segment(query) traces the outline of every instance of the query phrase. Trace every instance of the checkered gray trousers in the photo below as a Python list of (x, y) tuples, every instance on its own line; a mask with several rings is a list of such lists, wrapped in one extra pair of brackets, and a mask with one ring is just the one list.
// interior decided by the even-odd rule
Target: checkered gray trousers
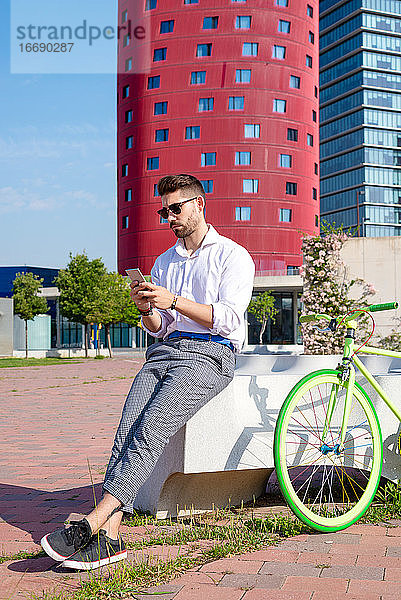
[(217, 342), (185, 339), (179, 339), (155, 344), (148, 348), (146, 355), (146, 362), (134, 380), (124, 406), (120, 423), (115, 438), (111, 456), (106, 473), (103, 488), (122, 502), (124, 511), (133, 512), (133, 501), (138, 491), (149, 476), (168, 441), (199, 409), (228, 385), (234, 376), (235, 357), (230, 348)]

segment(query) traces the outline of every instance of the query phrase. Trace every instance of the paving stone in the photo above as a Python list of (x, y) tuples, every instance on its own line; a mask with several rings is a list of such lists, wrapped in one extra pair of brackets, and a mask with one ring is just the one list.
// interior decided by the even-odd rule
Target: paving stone
[(126, 600), (132, 600), (134, 595), (135, 600), (172, 600), (176, 597), (178, 593), (183, 587), (182, 585), (167, 584), (163, 585), (157, 586), (143, 590), (143, 594), (139, 593), (131, 594)]
[(217, 584), (223, 577), (225, 573), (212, 573), (198, 572), (190, 571), (173, 580), (175, 583), (184, 585), (189, 584)]
[(293, 541), (289, 538), (279, 546), (281, 550), (286, 551), (301, 553), (302, 552), (314, 552), (327, 553), (330, 551), (332, 544), (321, 541), (315, 540), (312, 538), (308, 539), (304, 542), (298, 541)]
[(247, 591), (241, 600), (310, 600), (311, 592), (308, 591), (304, 592), (300, 591), (294, 592), (285, 592), (281, 590), (270, 590), (255, 588), (254, 589)]
[(379, 581), (370, 581), (368, 582), (355, 579), (352, 579), (349, 584), (348, 593), (359, 593), (363, 589), (367, 589), (371, 594), (375, 593), (381, 595), (393, 595), (391, 600), (399, 600), (401, 597), (401, 582)]
[(239, 560), (236, 558), (225, 558), (207, 564), (201, 567), (200, 571), (207, 573), (236, 573), (254, 574), (258, 573), (264, 564), (262, 561), (250, 560)]
[(349, 566), (333, 566), (327, 569), (322, 569), (321, 576), (322, 578), (326, 577), (333, 578), (340, 578), (344, 577), (348, 579), (371, 580), (377, 580), (382, 581), (384, 576), (384, 569), (377, 567)]
[(244, 590), (237, 588), (223, 588), (219, 586), (200, 584), (202, 585), (186, 586), (181, 590), (178, 593), (174, 598), (174, 600), (241, 600), (244, 594)]
[(401, 583), (401, 569), (398, 567), (389, 567), (385, 569), (385, 574), (384, 579), (390, 581), (397, 581)]
[(285, 580), (285, 576), (265, 575), (258, 574), (254, 575), (240, 574), (226, 574), (219, 583), (219, 588), (223, 586), (225, 587), (229, 587), (246, 589), (255, 587), (265, 589), (280, 589)]
[(242, 560), (250, 560), (273, 561), (294, 562), (299, 558), (299, 553), (295, 551), (291, 552), (292, 551), (283, 550), (282, 546), (274, 547), (273, 546), (265, 549), (253, 552), (249, 552), (240, 556), (239, 559)]
[[(324, 591), (316, 592), (313, 595), (313, 600), (383, 600), (382, 595), (375, 593), (371, 593), (366, 589), (361, 589), (358, 593), (354, 592), (340, 593), (333, 593), (328, 590)], [(390, 600), (396, 600), (394, 597)]]
[(269, 575), (287, 576), (291, 575), (310, 576), (315, 577), (319, 575), (321, 569), (317, 569), (314, 565), (295, 563), (271, 562), (265, 562), (261, 568), (259, 572), (260, 574)]
[(350, 553), (344, 554), (318, 553), (310, 552), (304, 552), (299, 555), (297, 562), (303, 564), (310, 564), (317, 565), (321, 564), (326, 565), (348, 565), (352, 566), (356, 564), (358, 556), (355, 551), (354, 555)]
[(362, 556), (358, 556), (356, 565), (361, 566), (366, 566), (381, 567), (386, 569), (390, 568), (401, 569), (401, 557), (396, 557), (386, 556), (382, 557), (365, 555), (360, 555)]
[(395, 546), (388, 547), (385, 555), (388, 557), (401, 557), (401, 544), (399, 547)]
[(362, 543), (357, 546), (346, 544), (333, 544), (330, 550), (330, 554), (337, 554), (368, 555), (372, 556), (372, 554), (380, 557), (386, 555), (387, 546), (382, 544), (380, 538), (380, 543), (374, 543), (372, 536), (372, 543)]
[(346, 530), (347, 533), (367, 535), (372, 535), (385, 536), (387, 533), (387, 526), (384, 524), (373, 525), (367, 524), (354, 524), (349, 527)]
[(308, 590), (316, 592), (317, 591), (326, 591), (328, 590), (332, 593), (345, 593), (348, 585), (348, 580), (344, 578), (329, 578), (294, 576), (288, 576), (282, 588), (284, 591)]
[(359, 534), (354, 534), (348, 533), (348, 529), (347, 532), (326, 533), (318, 534), (313, 534), (308, 537), (308, 543), (315, 542), (323, 542), (329, 544), (329, 543), (352, 544), (360, 544), (362, 536)]

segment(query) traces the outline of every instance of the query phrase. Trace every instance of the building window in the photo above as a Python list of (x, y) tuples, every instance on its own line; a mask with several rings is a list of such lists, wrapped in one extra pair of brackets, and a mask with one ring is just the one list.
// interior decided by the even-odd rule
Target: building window
[(244, 42), (243, 44), (242, 55), (245, 56), (257, 56), (258, 54), (258, 43), (251, 42), (253, 43)]
[(126, 139), (126, 149), (132, 149), (133, 147), (133, 136), (128, 136)]
[(157, 156), (155, 157), (147, 158), (147, 170), (154, 170), (159, 169), (159, 157)]
[(312, 188), (312, 196), (313, 200), (317, 200), (317, 188)]
[(314, 86), (314, 94), (317, 99), (318, 96), (318, 87), (316, 86)]
[(310, 68), (312, 68), (312, 57), (310, 55), (306, 55), (306, 66)]
[(168, 223), (168, 219), (164, 219), (161, 215), (159, 220), (160, 224), (164, 224)]
[(288, 7), (288, 0), (275, 0), (276, 7), (277, 6), (284, 7)]
[(199, 112), (210, 111), (212, 111), (214, 106), (214, 98), (212, 97), (210, 98), (200, 98), (199, 101), (199, 109), (198, 107)]
[(291, 222), (292, 220), (292, 210), (290, 209), (286, 209), (280, 208), (279, 215), (279, 221), (282, 222)]
[(287, 140), (292, 141), (298, 141), (298, 130), (296, 129), (291, 128), (287, 128)]
[(237, 16), (235, 25), (236, 29), (250, 29), (251, 25), (251, 16)]
[(201, 180), (201, 183), (204, 189), (205, 193), (213, 193), (213, 180)]
[(185, 130), (185, 139), (199, 139), (200, 137), (200, 126), (187, 126)]
[(319, 225), (319, 219), (318, 215), (315, 215), (315, 226), (318, 227)]
[(312, 110), (312, 119), (315, 123), (317, 120), (317, 112), (314, 110)]
[(292, 75), (290, 75), (290, 86), (291, 88), (300, 89), (300, 81), (301, 81), (300, 77)]
[(291, 22), (285, 20), (281, 20), (280, 18), (278, 26), (278, 32), (288, 34), (290, 33), (291, 26)]
[(155, 131), (155, 142), (161, 142), (168, 141), (169, 135), (169, 129), (167, 128), (165, 129), (159, 129)]
[(155, 9), (157, 6), (157, 0), (146, 0), (145, 5), (145, 11)]
[(235, 82), (238, 83), (250, 83), (251, 79), (251, 69), (236, 69), (236, 75)]
[(130, 86), (128, 85), (127, 85), (122, 88), (122, 98), (125, 99), (129, 97)]
[(235, 165), (250, 165), (251, 163), (251, 152), (243, 151), (237, 151), (235, 154)]
[(218, 16), (214, 16), (212, 17), (204, 17), (203, 24), (203, 29), (217, 29), (219, 17)]
[(313, 8), (312, 6), (308, 4), (307, 7), (307, 16), (311, 17), (312, 19), (313, 17)]
[(160, 88), (160, 76), (150, 76), (152, 77), (148, 77), (148, 82), (147, 89), (153, 89)]
[(243, 179), (243, 193), (258, 193), (258, 188), (259, 180), (257, 179)]
[(184, 0), (184, 3), (185, 5), (196, 4), (200, 1), (198, 0)]
[(243, 110), (244, 108), (244, 97), (242, 96), (230, 96), (229, 99), (229, 110)]
[(124, 177), (128, 176), (128, 164), (123, 164), (122, 167), (122, 177)]
[(297, 183), (293, 182), (286, 182), (286, 194), (289, 195), (297, 195)]
[(260, 136), (260, 124), (245, 124), (244, 127), (244, 137), (247, 138), (259, 138)]
[(127, 21), (128, 17), (128, 11), (126, 10), (125, 9), (122, 13), (122, 23), (125, 23)]
[(204, 153), (201, 153), (201, 167), (217, 165), (216, 164), (216, 152), (208, 152)]
[(174, 28), (174, 20), (168, 20), (164, 21), (161, 21), (160, 26), (160, 34), (168, 33), (173, 32)]
[(154, 115), (165, 114), (167, 113), (167, 106), (168, 102), (166, 101), (162, 102), (156, 102), (154, 105)]
[(250, 221), (251, 219), (251, 207), (235, 207), (235, 220), (238, 221)]
[(125, 190), (125, 201), (129, 202), (130, 201), (132, 200), (132, 188), (130, 188)]
[(281, 60), (285, 59), (286, 51), (286, 47), (278, 45), (274, 45), (273, 48), (273, 50), (272, 57), (277, 59), (281, 59)]
[(131, 123), (133, 119), (133, 111), (131, 110), (127, 110), (125, 114), (125, 122), (127, 123)]
[(129, 217), (127, 216), (123, 216), (122, 219), (122, 229), (127, 229), (129, 224)]
[(153, 191), (154, 198), (155, 197), (159, 197), (160, 195), (158, 189), (157, 184), (154, 184)]
[(307, 136), (307, 145), (309, 146), (313, 146), (313, 135), (308, 133)]
[(153, 60), (153, 62), (163, 61), (166, 60), (167, 52), (167, 48), (166, 47), (162, 48), (154, 49)]
[(132, 68), (132, 56), (125, 61), (125, 72), (127, 72), (131, 70)]
[(279, 166), (283, 168), (291, 168), (292, 166), (292, 155), (284, 154), (280, 154), (279, 157)]
[(318, 164), (316, 163), (314, 163), (314, 171), (317, 176), (318, 174)]
[(204, 84), (206, 79), (206, 71), (194, 71), (196, 72), (191, 72), (191, 84)]
[(284, 100), (278, 99), (274, 99), (273, 104), (273, 112), (285, 113), (286, 112), (286, 108), (287, 102)]
[(123, 41), (123, 47), (127, 47), (128, 46), (130, 42), (130, 38), (129, 34), (128, 34), (124, 36)]
[(314, 33), (310, 31), (309, 32), (309, 42), (312, 44), (314, 44)]
[(196, 56), (199, 57), (211, 56), (212, 52), (212, 43), (208, 43), (204, 44), (198, 44), (197, 47)]

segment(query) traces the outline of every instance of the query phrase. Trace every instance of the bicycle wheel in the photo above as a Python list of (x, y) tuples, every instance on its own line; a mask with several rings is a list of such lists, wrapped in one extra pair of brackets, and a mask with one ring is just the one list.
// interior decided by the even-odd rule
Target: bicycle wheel
[[(360, 518), (368, 508), (376, 492), (380, 480), (382, 463), (382, 443), (380, 427), (376, 413), (371, 401), (359, 384), (355, 384), (343, 451), (339, 448), (341, 426), (344, 410), (347, 382), (342, 383), (336, 370), (322, 370), (306, 375), (289, 393), (280, 411), (276, 426), (274, 440), (274, 457), (277, 476), (282, 493), (293, 512), (305, 523), (318, 531), (336, 531), (346, 528)], [(327, 413), (331, 394), (336, 399), (330, 420)], [(325, 433), (325, 422), (330, 421)]]

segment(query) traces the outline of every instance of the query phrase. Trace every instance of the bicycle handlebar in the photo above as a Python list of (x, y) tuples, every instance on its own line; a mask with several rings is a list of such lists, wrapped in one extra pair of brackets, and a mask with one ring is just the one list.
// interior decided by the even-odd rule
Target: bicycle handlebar
[[(398, 309), (398, 302), (394, 302), (371, 305), (365, 309), (370, 312), (376, 312), (380, 311)], [(326, 320), (331, 321), (332, 317), (326, 314), (312, 313), (314, 314), (300, 316), (299, 323), (305, 323), (314, 321), (319, 320)], [(345, 322), (356, 318), (362, 315), (364, 311), (356, 309), (352, 314), (345, 318), (345, 320), (343, 316), (336, 317), (337, 322), (341, 321), (343, 318)]]
[(379, 304), (371, 305), (366, 309), (370, 312), (375, 312), (387, 310), (397, 309), (398, 307), (398, 302), (394, 302)]

